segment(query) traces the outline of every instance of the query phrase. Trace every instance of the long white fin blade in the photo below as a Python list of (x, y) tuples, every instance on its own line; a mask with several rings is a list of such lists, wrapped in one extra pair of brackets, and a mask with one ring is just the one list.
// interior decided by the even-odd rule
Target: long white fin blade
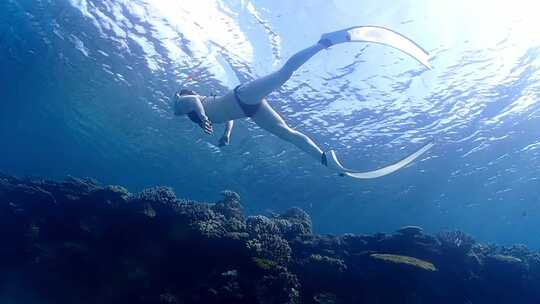
[(434, 142), (430, 142), (422, 147), (417, 151), (403, 159), (402, 160), (388, 166), (373, 171), (363, 172), (355, 172), (351, 170), (346, 169), (348, 172), (343, 173), (348, 176), (360, 179), (371, 179), (381, 177), (392, 173), (406, 166), (412, 162), (434, 146)]
[(429, 53), (420, 47), (420, 46), (410, 39), (394, 31), (383, 27), (371, 26), (360, 26), (348, 29), (348, 32), (351, 38), (351, 41), (362, 42), (370, 42), (382, 44), (395, 48), (409, 55), (429, 69), (431, 69), (431, 65), (429, 63)]

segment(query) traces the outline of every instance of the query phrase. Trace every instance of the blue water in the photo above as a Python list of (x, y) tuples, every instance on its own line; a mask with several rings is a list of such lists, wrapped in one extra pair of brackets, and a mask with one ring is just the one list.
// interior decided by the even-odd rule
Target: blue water
[[(420, 225), (430, 233), (452, 228), (462, 230), (482, 241), (506, 244), (523, 243), (538, 250), (540, 242), (535, 232), (540, 228), (540, 105), (540, 36), (535, 34), (539, 26), (536, 1), (497, 2), (485, 1), (351, 1), (237, 1), (199, 0), (195, 1), (81, 0), (5, 0), (0, 2), (0, 171), (17, 175), (61, 178), (67, 175), (93, 177), (107, 184), (121, 184), (134, 191), (154, 185), (171, 185), (179, 196), (206, 201), (218, 199), (220, 190), (231, 189), (240, 193), (249, 213), (278, 212), (293, 205), (303, 208), (312, 216), (317, 233), (355, 233), (390, 232), (404, 225)], [(336, 149), (347, 166), (370, 170), (402, 158), (433, 137), (438, 143), (425, 157), (393, 175), (367, 182), (336, 176), (292, 146), (261, 130), (248, 120), (237, 122), (230, 147), (216, 148), (218, 135), (207, 136), (185, 118), (172, 116), (169, 97), (182, 84), (206, 94), (221, 94), (238, 84), (266, 74), (279, 67), (293, 53), (317, 41), (321, 33), (356, 25), (381, 25), (408, 35), (431, 53), (434, 70), (427, 71), (410, 58), (384, 46), (359, 44), (338, 45), (315, 56), (280, 90), (269, 96), (269, 101), (291, 126), (308, 134), (325, 149)]]

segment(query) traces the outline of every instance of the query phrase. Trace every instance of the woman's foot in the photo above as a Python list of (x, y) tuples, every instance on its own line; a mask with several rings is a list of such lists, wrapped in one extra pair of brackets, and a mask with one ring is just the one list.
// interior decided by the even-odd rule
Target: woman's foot
[(321, 159), (322, 164), (334, 171), (341, 174), (345, 174), (347, 171), (337, 159), (337, 157), (334, 150), (330, 150), (323, 153)]
[(339, 30), (341, 31), (337, 31), (323, 34), (320, 39), (318, 43), (323, 45), (327, 48), (333, 45), (346, 42), (349, 42), (351, 39), (350, 33), (346, 30)]

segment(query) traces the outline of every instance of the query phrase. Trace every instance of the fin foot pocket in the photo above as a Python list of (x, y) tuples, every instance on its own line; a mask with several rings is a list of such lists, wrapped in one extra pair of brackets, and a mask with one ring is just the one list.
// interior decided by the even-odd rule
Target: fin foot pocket
[(336, 31), (334, 32), (326, 33), (321, 36), (321, 38), (318, 43), (322, 44), (323, 45), (328, 48), (329, 47), (336, 44), (343, 43), (351, 41), (351, 36), (348, 28), (343, 30)]

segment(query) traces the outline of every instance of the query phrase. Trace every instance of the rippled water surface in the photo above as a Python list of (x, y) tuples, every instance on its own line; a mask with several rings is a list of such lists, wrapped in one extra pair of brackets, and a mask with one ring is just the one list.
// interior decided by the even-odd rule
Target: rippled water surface
[[(133, 191), (156, 184), (172, 185), (179, 195), (202, 200), (215, 200), (222, 189), (239, 191), (249, 213), (278, 211), (291, 206), (304, 207), (313, 217), (316, 231), (330, 233), (391, 231), (403, 225), (414, 224), (434, 232), (446, 229), (460, 229), (485, 241), (526, 244), (540, 249), (536, 232), (540, 227), (540, 107), (537, 101), (540, 95), (540, 41), (536, 1), (349, 1), (341, 0), (286, 1), (56, 0), (5, 0), (0, 2), (0, 170), (15, 174), (60, 177), (67, 175), (92, 176), (105, 183), (125, 184)], [(393, 175), (376, 180), (360, 181), (337, 177), (294, 147), (261, 130), (248, 120), (239, 121), (233, 132), (231, 145), (223, 149), (215, 147), (219, 136), (206, 136), (185, 118), (172, 116), (169, 97), (182, 84), (205, 94), (221, 94), (238, 84), (272, 72), (297, 51), (317, 41), (321, 33), (356, 25), (382, 25), (409, 36), (431, 53), (433, 70), (427, 71), (410, 58), (382, 45), (342, 44), (322, 52), (303, 66), (286, 85), (269, 97), (269, 101), (291, 126), (312, 136), (325, 149), (335, 148), (347, 166), (370, 170), (401, 158), (435, 137), (437, 144), (422, 160)]]

